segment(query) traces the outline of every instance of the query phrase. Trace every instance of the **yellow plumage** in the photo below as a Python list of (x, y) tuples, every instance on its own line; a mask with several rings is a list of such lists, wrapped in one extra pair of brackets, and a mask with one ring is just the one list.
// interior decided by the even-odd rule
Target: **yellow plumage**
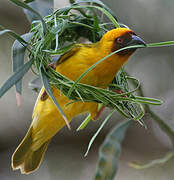
[[(63, 118), (52, 101), (49, 97), (44, 100), (40, 99), (44, 91), (44, 88), (42, 88), (35, 105), (32, 118), (33, 120), (27, 134), (12, 156), (12, 165), (13, 169), (20, 169), (22, 173), (28, 174), (36, 170), (39, 166), (49, 143), (51, 139), (61, 128), (65, 126), (65, 122)], [(94, 44), (78, 44), (70, 51), (64, 55), (58, 60), (57, 64), (56, 71), (75, 81), (76, 79), (92, 65), (98, 61), (102, 58), (114, 51), (120, 48), (126, 40), (124, 39), (131, 41), (127, 35), (131, 37), (134, 33), (130, 30), (125, 28), (118, 28), (110, 31), (105, 34), (100, 41)], [(131, 50), (121, 54), (115, 54), (110, 57), (98, 65), (83, 78), (80, 82), (98, 87), (105, 88), (111, 83), (115, 75), (122, 65), (127, 61), (129, 57), (135, 50)], [(75, 116), (79, 114), (89, 112), (93, 118), (98, 114), (97, 110), (98, 104), (91, 102), (77, 102), (70, 104), (67, 106), (65, 105), (69, 103), (69, 99), (62, 94), (57, 88), (53, 88), (53, 93), (55, 97), (58, 101), (66, 115), (69, 122)], [(122, 38), (123, 42), (117, 42), (117, 38)]]

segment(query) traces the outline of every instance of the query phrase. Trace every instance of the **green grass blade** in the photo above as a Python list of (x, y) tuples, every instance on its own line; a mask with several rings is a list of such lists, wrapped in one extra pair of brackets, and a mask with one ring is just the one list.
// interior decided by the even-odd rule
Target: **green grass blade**
[[(14, 73), (17, 72), (20, 67), (23, 66), (24, 62), (24, 57), (26, 49), (26, 46), (24, 46), (17, 40), (16, 39), (12, 47), (12, 55), (13, 67), (13, 71)], [(22, 93), (22, 78), (21, 80), (17, 82), (16, 87), (16, 92), (20, 94)], [(21, 36), (21, 38), (25, 40), (27, 42), (29, 42), (31, 38), (33, 35), (33, 33), (28, 33)]]
[[(38, 16), (34, 13), (26, 9), (23, 9), (23, 11), (30, 22), (32, 25), (33, 21), (35, 23), (40, 23), (40, 19), (38, 19)], [(29, 6), (36, 11), (39, 12), (39, 7), (38, 0), (35, 1), (27, 3), (28, 7)]]
[(18, 6), (28, 10), (36, 15), (38, 18), (39, 19), (41, 20), (43, 27), (43, 32), (46, 33), (47, 32), (47, 28), (45, 22), (40, 14), (35, 10), (25, 3), (21, 1), (17, 0), (9, 0)]
[(164, 156), (164, 157), (157, 159), (153, 160), (146, 164), (141, 164), (137, 162), (130, 162), (129, 165), (131, 167), (139, 170), (153, 167), (157, 165), (162, 165), (164, 164), (174, 157), (174, 153), (172, 150), (171, 152), (167, 152)]
[(128, 120), (121, 123), (112, 130), (107, 136), (104, 142), (101, 146), (99, 150), (99, 156), (96, 173), (94, 180), (113, 180), (117, 172), (118, 168), (118, 162), (121, 151), (121, 145), (124, 138), (127, 130), (135, 121), (132, 120)]
[(146, 104), (156, 105), (160, 105), (164, 102), (158, 99), (146, 97), (135, 96), (137, 102), (140, 102)]
[[(58, 49), (59, 45), (59, 36), (57, 32), (56, 37), (56, 41), (55, 39), (56, 44), (55, 47), (55, 51)], [(54, 16), (54, 23), (55, 29), (58, 25), (57, 24), (56, 16)], [(62, 26), (60, 29), (61, 31)]]
[(105, 119), (97, 131), (93, 136), (90, 141), (88, 145), (87, 152), (86, 150), (85, 156), (87, 156), (90, 149), (93, 143), (97, 136), (100, 132), (106, 123), (112, 115), (113, 114), (115, 110), (112, 110)]
[(49, 49), (49, 47), (51, 43), (55, 37), (56, 35), (58, 38), (58, 34), (65, 25), (66, 23), (63, 19), (62, 22), (58, 22), (60, 23), (56, 26), (55, 26), (50, 29), (45, 37), (43, 45), (43, 49)]
[(41, 67), (40, 72), (42, 81), (45, 89), (49, 96), (52, 100), (53, 102), (56, 106), (59, 111), (64, 119), (66, 123), (68, 128), (71, 129), (70, 125), (67, 118), (66, 117), (66, 116), (61, 107), (58, 103), (52, 92), (51, 86), (50, 85), (49, 80), (45, 73), (45, 72)]
[(98, 6), (88, 5), (81, 6), (75, 5), (74, 6), (63, 8), (62, 9), (57, 11), (58, 12), (55, 12), (57, 15), (61, 13), (65, 13), (66, 11), (66, 15), (71, 9), (78, 9), (89, 8), (93, 8), (97, 9), (106, 15), (108, 18), (113, 24), (116, 28), (119, 28), (120, 26), (115, 17), (105, 9)]
[(6, 29), (1, 25), (0, 24), (0, 29), (2, 29), (0, 32), (0, 36), (6, 33), (17, 40), (24, 46), (28, 44), (27, 42), (16, 33), (14, 31), (7, 29)]
[(81, 124), (77, 129), (77, 131), (83, 130), (91, 120), (91, 114), (89, 114)]
[(20, 80), (21, 80), (26, 73), (27, 73), (31, 66), (33, 62), (33, 60), (31, 60), (29, 61), (19, 68), (8, 80), (4, 83), (0, 89), (0, 97), (1, 97), (14, 85)]
[(51, 55), (58, 55), (63, 54), (67, 52), (72, 49), (75, 44), (74, 43), (67, 46), (61, 48), (55, 51), (56, 50), (50, 50), (52, 51), (46, 50), (42, 50), (46, 52), (47, 52)]
[(34, 1), (36, 0), (24, 0), (24, 3), (29, 3)]
[(78, 79), (74, 82), (73, 86), (70, 88), (68, 93), (67, 96), (70, 97), (72, 92), (79, 81), (89, 72), (100, 63), (102, 62), (111, 56), (121, 51), (132, 48), (141, 48), (146, 46), (142, 45), (137, 45), (135, 46), (131, 46), (125, 47), (113, 52), (101, 59), (91, 66), (90, 65), (90, 69), (89, 67), (85, 72), (80, 75)]
[(166, 47), (170, 46), (174, 46), (174, 41), (166, 41), (166, 42), (152, 43), (147, 44), (147, 47), (165, 47), (168, 46)]
[[(28, 4), (30, 7), (39, 12), (39, 14), (43, 17), (47, 16), (53, 13), (54, 7), (54, 0), (25, 0), (24, 2)], [(30, 17), (29, 17), (32, 23), (33, 19)], [(29, 13), (26, 14), (29, 15)], [(37, 17), (36, 19), (38, 19)]]
[(106, 15), (117, 29), (118, 28), (121, 26), (119, 24), (113, 16), (105, 9), (98, 6), (86, 5), (84, 6), (73, 6), (68, 10), (73, 9), (88, 8), (96, 8), (97, 9)]
[(73, 5), (81, 3), (94, 3), (101, 6), (103, 8), (107, 10), (111, 15), (115, 17), (115, 13), (106, 5), (101, 1), (99, 0), (76, 0), (73, 4)]
[[(105, 14), (111, 21), (116, 28), (120, 28), (120, 25), (119, 24), (113, 16), (106, 10), (102, 8), (96, 6), (96, 8)], [(95, 7), (95, 6), (94, 5), (94, 7)]]

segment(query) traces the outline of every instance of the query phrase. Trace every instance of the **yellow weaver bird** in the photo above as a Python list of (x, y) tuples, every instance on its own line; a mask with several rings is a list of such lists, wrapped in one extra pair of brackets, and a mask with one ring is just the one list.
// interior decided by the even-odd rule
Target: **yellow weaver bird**
[[(55, 105), (49, 97), (44, 95), (44, 88), (42, 88), (36, 102), (34, 109), (32, 118), (33, 120), (27, 133), (23, 140), (17, 148), (12, 157), (12, 168), (15, 170), (20, 169), (22, 174), (28, 174), (36, 170), (39, 166), (47, 149), (48, 145), (52, 138), (59, 130), (65, 126), (65, 122), (61, 114), (57, 109)], [(105, 34), (103, 36), (99, 42), (91, 44), (77, 44), (73, 49), (61, 56), (57, 63), (56, 71), (74, 81), (84, 72), (92, 65), (94, 64), (102, 58), (115, 51), (119, 49), (130, 45), (134, 45), (141, 44), (145, 45), (145, 42), (135, 34), (132, 30), (125, 28), (118, 28), (109, 31)], [(120, 52), (111, 56), (107, 59), (99, 64), (86, 75), (82, 78), (80, 82), (86, 84), (102, 88), (107, 88), (114, 78), (114, 77), (121, 67), (128, 59), (133, 53), (136, 49), (127, 49)], [(98, 104), (93, 102), (77, 102), (70, 104), (66, 106), (70, 101), (67, 97), (62, 94), (58, 89), (52, 87), (54, 96), (58, 101), (70, 123), (72, 118), (80, 114), (88, 112), (91, 114), (92, 119), (96, 118), (98, 111)]]

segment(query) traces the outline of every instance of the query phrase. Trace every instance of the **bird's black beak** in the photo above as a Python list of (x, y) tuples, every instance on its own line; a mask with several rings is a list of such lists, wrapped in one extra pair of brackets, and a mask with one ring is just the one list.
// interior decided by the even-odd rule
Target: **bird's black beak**
[(127, 46), (140, 45), (146, 46), (146, 43), (143, 41), (145, 40), (143, 40), (139, 37), (135, 35), (132, 35), (132, 39), (131, 40), (127, 45)]

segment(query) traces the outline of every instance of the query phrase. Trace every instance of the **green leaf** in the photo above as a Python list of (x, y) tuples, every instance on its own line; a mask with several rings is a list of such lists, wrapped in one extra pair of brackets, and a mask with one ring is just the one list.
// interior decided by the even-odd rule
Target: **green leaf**
[(24, 0), (25, 3), (29, 3), (34, 1), (36, 0)]
[(90, 141), (88, 145), (87, 152), (86, 150), (85, 156), (87, 156), (90, 149), (93, 143), (97, 136), (104, 126), (109, 119), (111, 117), (115, 110), (112, 110), (105, 119), (97, 131), (93, 136)]
[(6, 33), (17, 40), (24, 46), (28, 44), (27, 42), (16, 33), (14, 31), (7, 29), (6, 29), (1, 25), (0, 24), (0, 29), (2, 29), (0, 32), (0, 36)]
[(43, 27), (43, 32), (46, 33), (47, 32), (47, 28), (45, 22), (40, 14), (35, 10), (25, 3), (18, 0), (9, 0), (18, 6), (28, 10), (36, 15), (39, 20), (41, 20)]
[[(20, 67), (23, 66), (24, 62), (24, 57), (26, 49), (26, 46), (24, 46), (17, 40), (16, 39), (12, 47), (12, 53), (13, 67), (13, 71), (14, 73), (17, 72)], [(22, 92), (22, 78), (21, 80), (17, 82), (16, 87), (16, 93), (17, 91), (20, 95)], [(33, 34), (34, 33), (28, 33), (21, 36), (21, 38), (25, 40), (27, 42), (29, 42)]]
[(110, 8), (101, 1), (99, 0), (75, 0), (75, 3), (74, 1), (73, 5), (81, 3), (93, 3), (99, 5), (103, 8), (107, 10), (111, 15), (112, 13), (112, 17), (113, 15), (116, 20), (115, 14)]
[(19, 68), (8, 80), (4, 83), (0, 89), (0, 97), (2, 97), (8, 90), (9, 89), (14, 85), (20, 80), (21, 80), (26, 73), (27, 73), (31, 66), (33, 62), (32, 58), (31, 60), (26, 63)]
[[(50, 55), (60, 55), (65, 53), (69, 51), (73, 48), (75, 44), (74, 43), (69, 45), (68, 45), (64, 47), (60, 48), (59, 49), (55, 51), (56, 50), (50, 50), (52, 51), (48, 50), (42, 50), (45, 52), (50, 53)], [(58, 58), (57, 57), (57, 59), (58, 59)]]
[(63, 14), (65, 13), (66, 15), (68, 11), (69, 12), (72, 8), (69, 6), (67, 7), (66, 7), (59, 9), (55, 12), (57, 16), (58, 15)]
[(163, 101), (158, 99), (146, 97), (142, 96), (144, 97), (139, 96), (135, 96), (137, 102), (145, 104), (156, 105), (160, 105), (164, 102)]
[(117, 172), (118, 168), (118, 159), (121, 152), (121, 144), (125, 136), (127, 129), (136, 121), (130, 120), (128, 120), (121, 123), (112, 130), (107, 136), (104, 142), (101, 146), (99, 152), (99, 158), (97, 166), (96, 174), (94, 180), (113, 180)]
[(91, 120), (91, 115), (90, 113), (80, 125), (77, 129), (77, 131), (83, 130)]
[(166, 42), (152, 43), (147, 44), (147, 47), (164, 47), (173, 46), (174, 45), (174, 41), (166, 41)]
[(42, 67), (40, 70), (40, 72), (42, 81), (45, 89), (47, 93), (51, 98), (53, 102), (56, 106), (59, 111), (64, 119), (69, 129), (71, 129), (70, 124), (69, 126), (68, 118), (67, 120), (66, 116), (61, 107), (58, 103), (52, 92), (52, 91), (49, 81), (48, 77), (46, 75), (44, 70), (43, 69)]
[(53, 38), (54, 40), (56, 35), (58, 38), (58, 34), (63, 28), (67, 22), (65, 20), (61, 20), (63, 21), (59, 22), (57, 26), (53, 26), (49, 31), (45, 37), (44, 42), (43, 49), (48, 49), (49, 46), (53, 40)]
[(129, 166), (139, 170), (153, 167), (157, 165), (163, 164), (167, 162), (174, 157), (174, 153), (173, 151), (171, 152), (167, 152), (162, 158), (153, 160), (146, 164), (140, 164), (136, 162), (131, 162), (130, 161)]
[(72, 9), (76, 9), (79, 10), (77, 9), (88, 8), (93, 8), (97, 9), (107, 16), (108, 18), (113, 24), (116, 28), (119, 28), (120, 26), (115, 17), (105, 9), (98, 6), (86, 5), (82, 6), (74, 5), (76, 6), (67, 7), (63, 9), (62, 9), (59, 11), (57, 11), (57, 14), (62, 13), (63, 10), (64, 14), (67, 8), (67, 12), (65, 13), (67, 13)]
[[(36, 11), (40, 13), (38, 14), (41, 14), (42, 17), (48, 16), (48, 15), (53, 13), (54, 1), (52, 0), (27, 0), (23, 2), (28, 3), (28, 5)], [(38, 20), (38, 17), (36, 15), (29, 11), (25, 9), (24, 10), (24, 11), (31, 23), (32, 22), (35, 20)]]

